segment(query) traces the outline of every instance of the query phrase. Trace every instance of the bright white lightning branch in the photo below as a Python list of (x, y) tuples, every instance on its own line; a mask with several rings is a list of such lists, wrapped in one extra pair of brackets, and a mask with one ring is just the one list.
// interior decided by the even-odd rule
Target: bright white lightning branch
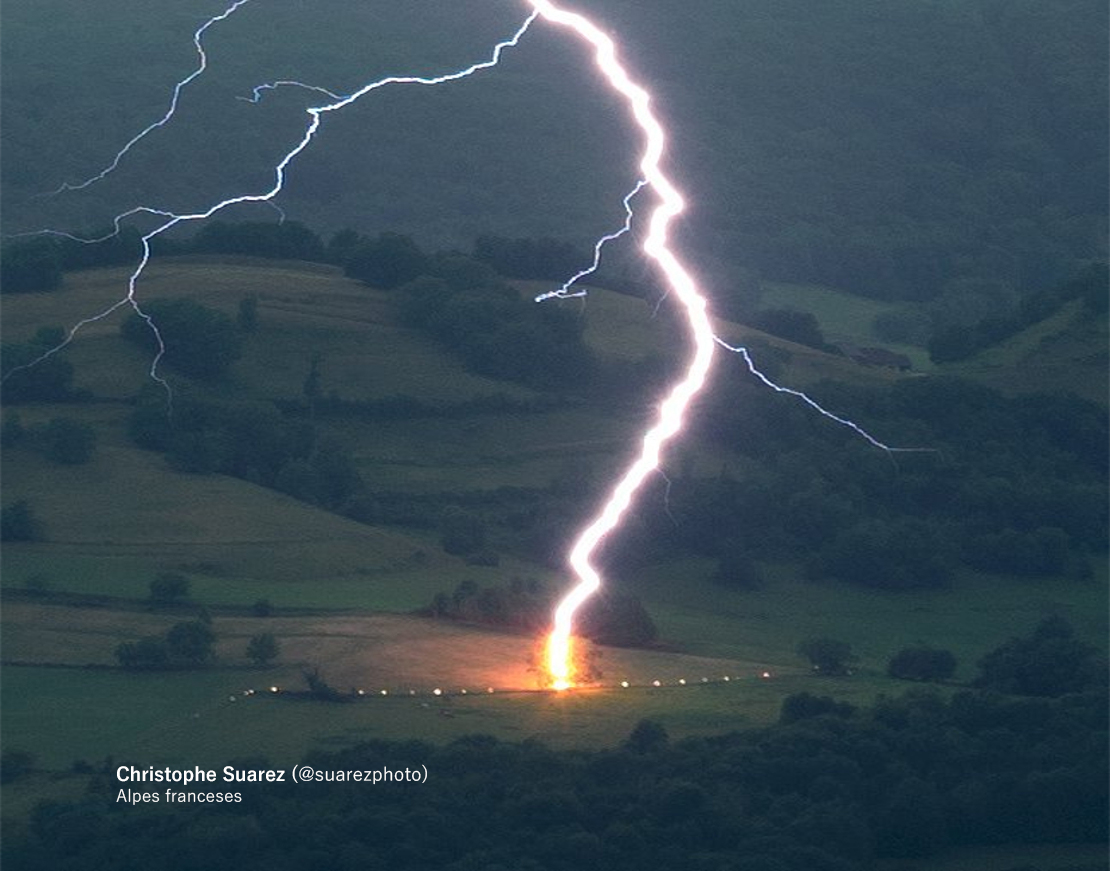
[(566, 299), (586, 296), (586, 290), (578, 290), (571, 293), (571, 288), (584, 278), (595, 272), (599, 268), (603, 247), (608, 243), (631, 231), (631, 223), (634, 216), (631, 201), (648, 182), (641, 178), (632, 190), (624, 197), (623, 202), (625, 213), (625, 221), (621, 228), (601, 237), (595, 242), (593, 259), (591, 265), (582, 269), (566, 280), (558, 289), (546, 292), (535, 297), (535, 302), (540, 303), (552, 298)]
[(683, 198), (660, 166), (666, 140), (663, 128), (650, 107), (650, 94), (634, 81), (618, 59), (612, 39), (584, 16), (564, 10), (548, 0), (528, 0), (544, 19), (568, 28), (594, 48), (596, 65), (613, 89), (627, 101), (629, 109), (645, 140), (640, 163), (641, 177), (660, 200), (649, 218), (649, 232), (642, 245), (646, 255), (655, 261), (685, 311), (693, 337), (694, 351), (685, 375), (662, 402), (655, 424), (644, 434), (640, 454), (616, 485), (597, 517), (585, 529), (572, 547), (569, 561), (579, 580), (556, 609), (553, 628), (548, 640), (546, 663), (556, 690), (571, 686), (570, 641), (574, 615), (581, 604), (600, 587), (600, 575), (590, 560), (598, 545), (618, 524), (647, 477), (659, 467), (662, 448), (682, 427), (684, 414), (692, 399), (705, 384), (714, 352), (714, 336), (707, 312), (707, 301), (684, 266), (668, 245), (668, 232), (672, 219), (684, 209)]
[(51, 196), (67, 191), (75, 191), (83, 189), (103, 179), (117, 168), (125, 155), (140, 141), (153, 131), (166, 125), (175, 114), (181, 93), (190, 83), (204, 73), (207, 67), (208, 59), (203, 46), (203, 38), (206, 31), (215, 24), (226, 19), (251, 0), (234, 0), (223, 12), (205, 21), (193, 34), (193, 42), (198, 58), (198, 66), (187, 76), (175, 85), (168, 108), (160, 119), (150, 124), (131, 139), (119, 150), (110, 164), (98, 173), (82, 182), (75, 184), (64, 182), (56, 189), (46, 195)]
[(894, 447), (881, 442), (853, 421), (838, 415), (826, 409), (802, 391), (782, 386), (772, 381), (756, 367), (746, 347), (730, 345), (715, 335), (713, 340), (723, 348), (742, 357), (749, 371), (766, 386), (776, 392), (793, 396), (811, 407), (821, 415), (852, 430), (872, 445), (888, 453), (905, 452), (933, 452), (932, 448)]

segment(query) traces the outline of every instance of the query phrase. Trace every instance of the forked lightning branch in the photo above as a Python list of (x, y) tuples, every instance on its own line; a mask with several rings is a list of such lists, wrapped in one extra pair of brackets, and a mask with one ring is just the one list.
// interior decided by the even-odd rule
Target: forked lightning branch
[[(665, 447), (681, 433), (691, 401), (706, 385), (716, 349), (726, 349), (741, 356), (753, 375), (772, 390), (791, 394), (836, 423), (851, 428), (875, 446), (887, 451), (897, 450), (872, 437), (852, 421), (830, 413), (805, 394), (773, 383), (757, 369), (747, 349), (726, 344), (714, 334), (707, 299), (669, 236), (673, 219), (684, 209), (684, 198), (664, 170), (664, 161), (673, 163), (680, 158), (667, 152), (668, 133), (653, 107), (651, 92), (623, 64), (615, 37), (582, 13), (548, 0), (524, 0), (527, 6), (525, 19), (509, 36), (494, 45), (486, 59), (437, 76), (394, 75), (375, 80), (346, 95), (317, 84), (283, 80), (258, 84), (246, 101), (257, 102), (270, 90), (291, 87), (326, 96), (329, 101), (306, 108), (307, 122), (301, 136), (272, 168), (272, 184), (264, 190), (231, 195), (196, 212), (178, 213), (150, 205), (137, 206), (114, 216), (112, 235), (118, 234), (129, 220), (142, 216), (155, 219), (155, 226), (141, 235), (141, 254), (119, 299), (107, 308), (72, 325), (63, 342), (27, 365), (32, 366), (71, 343), (83, 327), (127, 306), (146, 321), (158, 345), (148, 373), (169, 391), (158, 370), (165, 348), (157, 323), (144, 312), (139, 295), (139, 284), (151, 257), (151, 241), (173, 228), (211, 218), (230, 206), (253, 203), (275, 203), (298, 156), (312, 145), (326, 119), (373, 92), (388, 86), (442, 86), (497, 66), (506, 51), (517, 47), (536, 21), (564, 30), (592, 50), (598, 77), (620, 98), (640, 135), (639, 153), (628, 158), (638, 166), (639, 182), (624, 198), (624, 225), (596, 240), (593, 260), (553, 291), (539, 295), (537, 302), (585, 293), (576, 286), (599, 267), (604, 245), (635, 230), (642, 239), (642, 252), (658, 271), (668, 298), (677, 305), (687, 322), (690, 344), (689, 359), (679, 380), (668, 389), (650, 426), (643, 432), (637, 456), (615, 482), (594, 517), (588, 521), (572, 543), (568, 559), (575, 581), (556, 609), (543, 647), (547, 686), (561, 691), (576, 685), (573, 643), (576, 614), (583, 603), (599, 589), (603, 580), (592, 558), (601, 544), (618, 526), (650, 476), (660, 470)], [(206, 34), (252, 0), (237, 0), (194, 30), (193, 41), (198, 60), (195, 68), (175, 85), (165, 112), (129, 140), (102, 170), (79, 183), (62, 183), (53, 194), (89, 187), (120, 168), (136, 145), (152, 131), (168, 126), (174, 119), (181, 95), (210, 65), (204, 42)], [(635, 215), (632, 203), (651, 196), (652, 203), (644, 218)], [(57, 230), (40, 231), (75, 238)], [(102, 239), (79, 239), (92, 244)]]

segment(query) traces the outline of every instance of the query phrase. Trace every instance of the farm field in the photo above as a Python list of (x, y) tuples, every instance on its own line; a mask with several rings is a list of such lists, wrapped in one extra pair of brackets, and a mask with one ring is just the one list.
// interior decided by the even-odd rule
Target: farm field
[[(111, 671), (114, 646), (172, 622), (175, 615), (144, 611), (150, 580), (162, 571), (182, 572), (190, 579), (190, 607), (205, 606), (215, 614), (220, 669), (169, 675), (189, 702), (219, 706), (251, 674), (241, 652), (255, 622), (241, 615), (261, 599), (276, 610), (265, 626), (282, 640), (283, 655), (266, 680), (299, 687), (303, 668), (315, 665), (338, 687), (431, 688), (436, 685), (532, 689), (536, 679), (526, 671), (532, 639), (404, 616), (465, 581), (487, 586), (515, 576), (562, 584), (561, 574), (506, 553), (496, 566), (476, 566), (442, 552), (433, 529), (361, 524), (242, 480), (174, 472), (158, 454), (138, 450), (127, 437), (128, 397), (147, 376), (143, 355), (118, 337), (118, 322), (96, 322), (71, 351), (79, 385), (104, 401), (20, 408), (27, 427), (64, 414), (95, 426), (99, 444), (91, 463), (61, 467), (22, 447), (5, 454), (5, 490), (13, 498), (30, 496), (49, 533), (47, 541), (6, 546), (2, 584), (8, 595), (3, 656), (17, 692), (6, 693), (11, 738), (57, 683), (124, 686), (131, 680), (151, 685), (140, 696), (150, 697), (158, 681)], [(845, 636), (860, 658), (851, 680), (816, 683), (816, 688), (865, 703), (877, 693), (901, 689), (884, 676), (885, 661), (903, 645), (920, 642), (950, 647), (965, 679), (988, 648), (1030, 628), (1047, 608), (1066, 614), (1084, 637), (1096, 642), (1105, 635), (1104, 572), (1094, 582), (1013, 583), (1007, 606), (999, 607), (988, 579), (964, 578), (955, 591), (881, 594), (842, 585), (813, 585), (788, 564), (773, 569), (766, 589), (734, 592), (709, 583), (710, 564), (689, 560), (651, 565), (636, 578), (636, 588), (661, 630), (658, 651), (605, 650), (605, 680), (643, 684), (733, 672), (746, 678), (770, 668), (776, 680), (739, 695), (701, 689), (695, 717), (654, 701), (640, 713), (656, 715), (676, 731), (722, 728), (739, 717), (766, 723), (798, 681), (812, 681), (795, 649), (804, 638), (824, 634)], [(258, 295), (260, 324), (224, 393), (280, 399), (297, 396), (313, 353), (323, 355), (324, 386), (355, 402), (406, 394), (431, 404), (497, 395), (528, 402), (534, 391), (464, 373), (446, 351), (396, 322), (388, 293), (366, 288), (324, 265), (194, 256), (155, 262), (143, 286), (152, 299), (183, 293), (231, 313), (244, 295)], [(437, 492), (549, 486), (574, 473), (604, 478), (626, 452), (626, 442), (647, 413), (644, 397), (601, 403), (588, 399), (530, 412), (464, 411), (449, 418), (337, 419), (332, 429), (354, 446), (359, 472), (378, 487), (434, 497)], [(587, 340), (603, 359), (633, 365), (651, 353), (663, 327), (645, 302), (606, 291), (594, 291), (582, 308)], [(4, 336), (22, 340), (44, 324), (65, 322), (74, 306), (104, 306), (118, 293), (124, 270), (75, 272), (59, 294), (22, 296), (5, 306)], [(480, 706), (458, 722), (503, 734), (558, 734), (542, 722), (544, 703), (525, 696), (456, 704)], [(863, 385), (894, 376), (770, 338), (792, 354), (784, 377), (806, 383), (824, 377), (857, 378)], [(628, 709), (607, 690), (588, 703), (596, 713), (574, 730), (574, 742), (603, 744), (629, 724), (617, 711)], [(90, 751), (41, 733), (35, 750), (59, 764)], [(740, 325), (721, 324), (721, 333), (733, 341), (754, 335)], [(393, 715), (374, 728), (399, 736), (407, 728)], [(67, 595), (105, 599), (96, 607), (71, 607)], [(299, 745), (332, 733), (323, 725), (292, 741)], [(317, 705), (297, 706), (298, 732)], [(837, 306), (815, 292), (817, 311), (837, 312)], [(509, 726), (505, 710), (520, 711), (521, 725)], [(531, 296), (543, 285), (526, 281), (520, 291)], [(284, 705), (254, 700), (285, 717)], [(719, 718), (712, 715), (716, 700), (728, 698)], [(486, 723), (480, 705), (500, 712)], [(692, 462), (713, 463), (713, 453)]]
[[(33, 772), (2, 787), (5, 828), (18, 832), (40, 800), (77, 800), (94, 777), (88, 772), (113, 761), (135, 765), (214, 766), (261, 756), (278, 766), (374, 740), (427, 742), (439, 746), (480, 733), (511, 742), (537, 740), (557, 751), (617, 748), (646, 719), (678, 741), (777, 724), (786, 699), (805, 693), (863, 709), (915, 686), (887, 676), (888, 659), (907, 646), (922, 644), (951, 651), (959, 664), (953, 679), (932, 688), (944, 697), (973, 681), (981, 656), (1009, 639), (1032, 631), (1047, 613), (1064, 617), (1083, 641), (1102, 648), (1107, 635), (1106, 566), (1094, 559), (1089, 577), (1023, 578), (958, 572), (949, 588), (896, 592), (806, 578), (803, 555), (763, 565), (763, 583), (745, 590), (714, 583), (715, 560), (684, 555), (652, 558), (621, 578), (657, 626), (657, 641), (641, 647), (595, 646), (597, 681), (562, 695), (540, 688), (537, 635), (426, 616), (436, 596), (520, 584), (559, 590), (567, 574), (516, 547), (513, 513), (564, 494), (590, 492), (622, 467), (636, 434), (653, 412), (654, 397), (617, 392), (623, 377), (678, 353), (681, 341), (646, 301), (600, 289), (575, 306), (603, 376), (592, 388), (555, 394), (467, 373), (452, 353), (398, 321), (394, 297), (346, 278), (334, 267), (248, 258), (190, 256), (156, 261), (143, 291), (152, 298), (190, 297), (233, 317), (242, 298), (257, 297), (259, 325), (227, 380), (205, 389), (215, 402), (280, 403), (300, 401), (313, 358), (320, 360), (322, 393), (336, 401), (319, 423), (328, 436), (347, 446), (359, 476), (398, 505), (431, 506), (446, 498), (475, 506), (510, 505), (488, 538), (497, 559), (483, 562), (448, 553), (435, 523), (358, 521), (241, 478), (176, 470), (161, 453), (137, 448), (131, 433), (133, 397), (148, 380), (149, 359), (119, 337), (120, 318), (96, 323), (67, 354), (87, 401), (19, 405), (20, 424), (33, 430), (63, 416), (96, 430), (96, 451), (85, 464), (59, 465), (28, 443), (4, 451), (5, 504), (27, 498), (46, 531), (43, 540), (4, 544), (0, 729), (4, 750), (30, 754)], [(832, 382), (875, 390), (917, 376), (870, 368), (722, 320), (716, 329), (727, 342), (758, 342), (778, 353), (783, 383), (825, 391)], [(17, 297), (5, 305), (4, 339), (24, 342), (43, 326), (67, 322), (74, 305), (108, 305), (127, 273), (111, 269), (69, 274), (61, 293)], [(151, 672), (120, 669), (116, 649), (201, 616), (216, 637), (209, 664)], [(836, 292), (784, 285), (770, 299), (798, 307), (805, 294), (828, 334), (858, 340), (881, 305), (842, 306)], [(754, 468), (722, 442), (677, 450), (674, 474), (712, 476), (720, 467)], [(820, 677), (799, 652), (801, 642), (818, 637), (841, 638), (852, 646), (850, 675)], [(943, 854), (944, 871), (1008, 869), (1031, 853), (1002, 847)], [(1045, 871), (1082, 867), (1094, 854), (1084, 846), (1069, 846), (1036, 854)], [(151, 581), (168, 573), (187, 578), (188, 597), (171, 605), (151, 603)], [(275, 636), (281, 651), (266, 667), (250, 662), (246, 644), (261, 632)], [(310, 672), (348, 700), (329, 702), (307, 696)], [(566, 515), (552, 526), (552, 541), (564, 540), (580, 518)], [(522, 299), (543, 291), (543, 282), (519, 282)], [(724, 356), (717, 377), (729, 378), (732, 360)], [(910, 871), (894, 861), (881, 871)], [(1005, 372), (1009, 357), (990, 364)]]

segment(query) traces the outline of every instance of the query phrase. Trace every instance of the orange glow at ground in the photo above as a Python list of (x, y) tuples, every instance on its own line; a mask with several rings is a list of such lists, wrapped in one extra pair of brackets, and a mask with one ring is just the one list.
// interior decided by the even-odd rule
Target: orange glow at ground
[(594, 678), (588, 657), (589, 643), (578, 644), (579, 639), (574, 636), (562, 636), (553, 630), (548, 635), (544, 643), (541, 671), (541, 685), (550, 690), (563, 691), (591, 682)]
[(561, 636), (553, 630), (547, 637), (545, 642), (541, 668), (542, 684), (548, 688), (558, 691), (563, 691), (572, 687), (572, 660), (573, 640), (568, 636)]

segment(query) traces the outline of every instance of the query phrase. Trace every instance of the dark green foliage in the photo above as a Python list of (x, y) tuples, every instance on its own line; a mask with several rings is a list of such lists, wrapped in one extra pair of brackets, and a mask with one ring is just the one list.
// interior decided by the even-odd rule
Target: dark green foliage
[(209, 622), (202, 620), (175, 623), (167, 632), (165, 638), (165, 645), (171, 661), (192, 665), (202, 664), (211, 658), (215, 636)]
[(924, 646), (901, 649), (888, 663), (887, 673), (892, 677), (909, 680), (922, 681), (942, 681), (951, 678), (955, 673), (957, 665), (956, 659), (950, 651), (936, 649)]
[(788, 724), (809, 718), (829, 715), (842, 718), (850, 718), (855, 712), (855, 708), (848, 703), (838, 702), (829, 696), (818, 696), (805, 692), (788, 695), (783, 701), (780, 712), (779, 723)]
[(347, 260), (354, 249), (363, 241), (363, 237), (355, 230), (347, 228), (334, 233), (327, 243), (325, 252), (326, 260), (330, 263), (342, 266)]
[(258, 328), (258, 294), (251, 294), (241, 299), (238, 306), (236, 321), (237, 328), (244, 333), (255, 333)]
[(174, 430), (174, 419), (170, 418), (166, 392), (157, 385), (147, 383), (140, 391), (135, 400), (134, 409), (128, 422), (128, 433), (133, 442), (140, 448), (159, 451), (166, 450), (170, 445)]
[(911, 776), (901, 781), (890, 791), (876, 820), (880, 836), (877, 848), (881, 855), (900, 858), (930, 856), (945, 847), (950, 841), (944, 803), (939, 790), (933, 784)]
[[(437, 778), (434, 792), (410, 784), (264, 784), (261, 789), (237, 784), (242, 803), (180, 807), (118, 807), (114, 800), (120, 785), (110, 777), (94, 782), (89, 794), (69, 802), (39, 805), (26, 828), (5, 839), (5, 867), (132, 868), (118, 856), (141, 855), (143, 867), (297, 867), (421, 869), (605, 869), (627, 871), (657, 868), (763, 871), (869, 871), (886, 858), (924, 861), (947, 846), (1104, 843), (1107, 835), (1107, 708), (1105, 692), (1054, 700), (1009, 701), (990, 694), (963, 692), (948, 700), (924, 693), (883, 700), (873, 709), (846, 716), (815, 716), (759, 729), (680, 741), (670, 741), (662, 723), (639, 722), (619, 748), (555, 751), (534, 740), (509, 744), (487, 736), (469, 736), (444, 745), (374, 741), (332, 752), (315, 751), (301, 761), (321, 771), (426, 769)], [(322, 699), (344, 699), (315, 671), (305, 675)], [(233, 762), (241, 769), (274, 767), (257, 758)]]
[(929, 448), (923, 453), (897, 455), (897, 466), (841, 428), (810, 413), (793, 400), (736, 379), (720, 379), (705, 398), (693, 425), (694, 437), (736, 452), (753, 463), (739, 479), (724, 470), (715, 478), (681, 477), (670, 482), (666, 512), (658, 499), (646, 499), (636, 516), (641, 532), (622, 531), (612, 547), (632, 553), (683, 548), (721, 561), (742, 529), (743, 550), (754, 560), (795, 559), (803, 553), (812, 578), (829, 577), (891, 590), (944, 587), (961, 565), (988, 573), (1085, 577), (1088, 554), (1105, 552), (1110, 521), (1107, 514), (1108, 422), (1104, 408), (1071, 396), (1030, 395), (1008, 398), (981, 386), (953, 378), (923, 377), (902, 380), (880, 392), (825, 382), (807, 392), (845, 417), (869, 422), (872, 432), (892, 445)]
[(529, 630), (539, 630), (546, 626), (550, 619), (551, 598), (539, 582), (516, 577), (505, 586), (481, 587), (473, 581), (461, 581), (450, 594), (438, 593), (426, 611), (430, 616)]
[(1094, 648), (1076, 639), (1069, 623), (1058, 617), (1049, 617), (1042, 621), (1029, 637), (1011, 639), (982, 658), (979, 663), (980, 675), (976, 681), (977, 686), (1011, 694), (1050, 697), (1083, 691), (1106, 684), (1106, 660)]
[(844, 581), (872, 587), (897, 590), (944, 587), (950, 583), (952, 558), (941, 531), (931, 524), (913, 519), (890, 521), (869, 519), (841, 532), (819, 552), (809, 567), (812, 574), (830, 576)]
[(0, 783), (9, 783), (19, 779), (32, 772), (34, 768), (34, 755), (30, 752), (13, 748), (4, 750), (0, 755)]
[(1012, 311), (1001, 313), (993, 311), (979, 321), (952, 323), (942, 320), (928, 340), (928, 347), (931, 359), (939, 363), (963, 360), (990, 346), (1006, 339), (1053, 314), (1069, 301), (1079, 299), (1091, 313), (1105, 312), (1110, 294), (1106, 263), (1096, 263), (1088, 266), (1070, 280), (1026, 295)]
[(361, 491), (363, 484), (360, 476), (348, 452), (332, 440), (321, 443), (308, 459), (293, 457), (283, 464), (273, 482), (273, 487), (298, 499), (335, 510), (345, 505), (352, 496)]
[(639, 598), (632, 594), (620, 590), (606, 589), (591, 597), (579, 611), (578, 632), (600, 644), (630, 647), (648, 645), (658, 637), (657, 627)]
[(474, 258), (488, 264), (502, 276), (520, 279), (542, 279), (561, 282), (590, 264), (590, 259), (588, 255), (571, 244), (548, 238), (534, 239), (519, 238), (511, 239), (488, 235), (478, 236), (474, 246)]
[(241, 353), (241, 336), (233, 320), (220, 311), (209, 308), (188, 298), (150, 300), (142, 305), (145, 317), (134, 314), (125, 319), (120, 333), (152, 354), (160, 351), (159, 336), (164, 348), (162, 361), (185, 376), (210, 381), (223, 376)]
[(445, 255), (434, 258), (426, 267), (429, 273), (399, 289), (401, 316), (409, 325), (424, 329), (458, 353), (470, 370), (490, 377), (521, 382), (541, 389), (581, 383), (594, 364), (582, 338), (583, 322), (572, 313), (555, 305), (538, 306), (524, 301), (517, 292), (492, 273), (486, 265), (458, 255)]
[(849, 670), (849, 665), (857, 659), (852, 652), (851, 645), (846, 642), (827, 638), (814, 638), (802, 642), (798, 648), (798, 653), (810, 662), (815, 672), (828, 676), (837, 676), (847, 674)]
[(163, 572), (149, 583), (149, 598), (152, 603), (162, 605), (175, 604), (188, 598), (190, 589), (190, 581), (185, 575), (175, 572)]
[(970, 566), (988, 572), (1003, 572), (1017, 575), (1030, 576), (1062, 575), (1066, 573), (1070, 563), (1071, 545), (1070, 537), (1064, 530), (1054, 527), (1039, 527), (1028, 532), (1006, 529), (996, 533), (986, 533), (968, 537), (965, 547), (964, 561)]
[(311, 697), (320, 701), (336, 702), (344, 701), (345, 697), (325, 680), (317, 666), (309, 670), (302, 671), (302, 675), (308, 688), (308, 692)]
[(345, 274), (373, 287), (384, 289), (392, 289), (415, 279), (427, 270), (428, 258), (410, 237), (395, 233), (381, 233), (375, 240), (363, 239), (342, 253)]
[(440, 545), (447, 554), (466, 556), (481, 550), (486, 546), (485, 525), (480, 518), (471, 512), (456, 508), (445, 512), (440, 524), (441, 528)]
[(25, 439), (27, 432), (18, 413), (14, 411), (9, 411), (3, 417), (3, 421), (0, 427), (0, 447), (11, 448), (21, 444)]
[(166, 668), (170, 663), (170, 655), (165, 639), (157, 636), (148, 636), (133, 642), (124, 642), (116, 647), (114, 653), (118, 662), (123, 668), (133, 670), (146, 670)]
[(317, 235), (295, 220), (272, 223), (254, 222), (232, 223), (215, 221), (205, 225), (193, 238), (189, 246), (190, 250), (199, 253), (242, 254), (268, 258), (320, 261), (325, 259), (324, 245)]
[(268, 617), (272, 615), (273, 611), (273, 606), (269, 599), (259, 599), (252, 605), (251, 610), (253, 616), (258, 617)]
[(9, 242), (0, 247), (0, 293), (20, 293), (43, 292), (55, 290), (62, 285), (62, 264), (58, 244), (52, 239), (40, 237)]
[(763, 331), (787, 340), (818, 349), (826, 349), (828, 346), (819, 326), (816, 318), (813, 314), (784, 308), (785, 309), (767, 309), (758, 312), (748, 319), (749, 325)]
[(43, 537), (43, 529), (28, 500), (19, 500), (0, 510), (0, 541), (12, 542), (27, 541), (40, 541)]
[(8, 404), (32, 402), (60, 402), (74, 398), (72, 384), (74, 372), (72, 364), (65, 358), (63, 353), (54, 353), (44, 356), (53, 346), (33, 342), (25, 344), (5, 344), (0, 350), (0, 367), (3, 373), (2, 390), (3, 401)]
[(246, 648), (246, 656), (258, 666), (265, 666), (279, 655), (280, 647), (273, 633), (261, 633), (251, 637)]
[(656, 721), (644, 719), (638, 722), (623, 743), (625, 749), (637, 754), (644, 754), (661, 750), (667, 746), (669, 739), (666, 729)]
[(198, 474), (221, 473), (277, 489), (294, 497), (331, 510), (341, 510), (356, 497), (368, 497), (350, 451), (333, 437), (317, 437), (313, 423), (299, 418), (304, 412), (303, 405), (291, 404), (289, 415), (282, 415), (275, 403), (213, 399), (186, 388), (175, 390), (172, 418), (168, 416), (164, 393), (147, 389), (139, 397), (130, 421), (131, 436), (141, 447), (165, 451), (170, 464), (178, 470)]
[(93, 456), (97, 439), (95, 430), (89, 425), (83, 422), (68, 418), (54, 418), (37, 433), (39, 446), (50, 460), (59, 464), (74, 465), (87, 463)]

